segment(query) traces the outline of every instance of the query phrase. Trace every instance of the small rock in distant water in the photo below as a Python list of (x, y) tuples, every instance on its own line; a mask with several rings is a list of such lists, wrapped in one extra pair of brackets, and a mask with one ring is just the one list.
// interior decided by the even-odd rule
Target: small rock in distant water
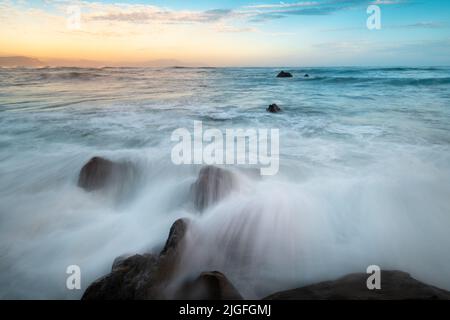
[(381, 289), (368, 290), (367, 283), (368, 274), (362, 273), (357, 273), (348, 275), (333, 281), (327, 281), (291, 290), (275, 293), (265, 298), (269, 300), (442, 300), (450, 300), (450, 292), (438, 288), (421, 282), (413, 278), (407, 273), (399, 271), (390, 271), (386, 270), (381, 272)]
[(205, 166), (200, 171), (197, 180), (191, 185), (191, 192), (196, 210), (202, 211), (209, 206), (214, 204), (226, 197), (232, 190), (235, 184), (235, 179), (232, 172), (215, 166)]
[(282, 78), (288, 77), (292, 77), (292, 74), (288, 72), (282, 71), (278, 73), (277, 77)]
[(305, 74), (304, 76), (305, 78), (309, 78), (310, 77), (309, 74)]
[(267, 112), (276, 113), (281, 111), (281, 108), (276, 104), (272, 104), (265, 110), (269, 111)]
[(193, 281), (187, 282), (179, 288), (175, 295), (175, 299), (180, 300), (242, 300), (243, 298), (238, 291), (222, 272), (215, 271), (210, 272), (203, 272)]

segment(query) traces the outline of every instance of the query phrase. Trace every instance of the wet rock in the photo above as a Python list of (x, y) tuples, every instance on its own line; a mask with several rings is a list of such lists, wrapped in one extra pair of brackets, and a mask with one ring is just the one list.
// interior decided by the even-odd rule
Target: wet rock
[(277, 77), (280, 78), (292, 77), (292, 74), (288, 72), (282, 71), (278, 73)]
[(177, 250), (181, 250), (181, 243), (186, 233), (188, 225), (187, 219), (177, 219), (173, 224), (170, 229), (168, 238), (163, 249), (160, 254), (162, 256), (166, 256), (170, 254), (175, 254)]
[(230, 171), (213, 166), (205, 166), (200, 171), (197, 180), (191, 186), (191, 192), (196, 209), (201, 211), (223, 199), (231, 192), (236, 183), (233, 175)]
[(182, 286), (180, 288), (175, 295), (175, 299), (182, 300), (242, 300), (243, 298), (231, 282), (227, 279), (225, 275), (217, 271), (213, 271), (211, 272), (204, 272), (200, 274), (200, 276), (193, 281), (187, 282)]
[(110, 193), (118, 200), (124, 199), (134, 191), (138, 181), (138, 174), (136, 166), (129, 162), (114, 162), (101, 157), (93, 157), (83, 166), (80, 172), (78, 182), (78, 186), (89, 192), (93, 191), (102, 190)]
[(157, 257), (148, 253), (144, 255), (135, 255), (124, 260), (118, 265), (114, 266), (113, 271), (109, 274), (95, 281), (87, 288), (82, 297), (82, 300), (123, 300), (144, 299), (148, 298), (146, 287), (154, 281), (153, 276), (157, 267)]
[(273, 300), (324, 300), (335, 299), (368, 300), (405, 300), (410, 299), (419, 300), (443, 299), (447, 300), (450, 299), (450, 292), (435, 287), (421, 282), (413, 278), (407, 273), (399, 271), (381, 271), (381, 290), (367, 290), (366, 282), (369, 275), (364, 273), (351, 274), (333, 281), (327, 281), (295, 289), (272, 294), (264, 299)]
[(108, 187), (114, 184), (118, 184), (136, 176), (136, 168), (129, 162), (117, 163), (101, 157), (93, 157), (83, 166), (80, 172), (78, 182), (78, 186), (88, 191), (96, 190)]
[(267, 112), (276, 113), (281, 111), (281, 108), (276, 104), (272, 104), (265, 110), (269, 111)]
[(309, 74), (305, 74), (304, 76), (305, 78), (309, 78), (310, 77)]
[(113, 162), (103, 158), (99, 157), (93, 157), (85, 164), (81, 170), (79, 175), (78, 186), (88, 191), (102, 188), (106, 186), (111, 178), (115, 170), (116, 164)]
[(165, 289), (176, 272), (178, 266), (179, 256), (182, 251), (185, 234), (187, 230), (189, 222), (187, 219), (178, 219), (172, 226), (165, 246), (163, 250), (159, 255), (147, 254), (137, 254), (126, 258), (122, 256), (115, 259), (112, 267), (112, 271), (107, 275), (93, 282), (86, 290), (82, 297), (83, 300), (100, 300), (163, 299), (167, 298)]

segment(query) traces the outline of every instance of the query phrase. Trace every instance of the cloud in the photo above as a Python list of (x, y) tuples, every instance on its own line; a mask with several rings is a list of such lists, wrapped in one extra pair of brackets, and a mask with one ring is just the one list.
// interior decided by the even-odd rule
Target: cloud
[(394, 28), (402, 28), (413, 29), (417, 28), (436, 29), (448, 27), (445, 24), (436, 22), (419, 22), (417, 23), (404, 25), (392, 26)]
[(378, 5), (388, 5), (403, 4), (409, 2), (406, 0), (375, 0), (374, 2), (373, 0), (371, 4)]
[(239, 27), (230, 25), (219, 25), (216, 27), (216, 31), (226, 33), (241, 33), (256, 32), (260, 32), (259, 29), (252, 27), (247, 27), (243, 26)]
[(366, 6), (369, 2), (366, 0), (329, 0), (325, 1), (315, 1), (293, 2), (287, 3), (283, 2), (270, 4), (257, 4), (243, 7), (248, 10), (252, 10), (250, 20), (252, 22), (263, 22), (269, 20), (285, 18), (291, 16), (312, 16), (329, 15), (334, 13), (340, 11), (363, 5)]
[[(153, 22), (171, 24), (204, 23), (211, 23), (220, 22), (226, 20), (243, 20), (249, 22), (264, 22), (270, 20), (282, 19), (291, 16), (312, 16), (329, 15), (339, 11), (360, 6), (367, 6), (371, 1), (365, 0), (327, 0), (321, 1), (283, 2), (268, 4), (255, 4), (233, 9), (216, 9), (203, 11), (183, 10), (173, 10), (156, 6), (143, 4), (108, 4), (83, 1), (81, 6), (88, 11), (87, 15), (89, 20), (96, 21), (123, 22), (140, 24)], [(371, 3), (377, 4), (395, 4), (406, 3), (406, 0), (378, 0)]]
[(86, 6), (82, 7), (94, 12), (87, 14), (89, 20), (96, 21), (110, 21), (134, 23), (149, 23), (153, 22), (166, 23), (201, 23), (216, 22), (232, 15), (232, 10), (224, 9), (218, 9), (203, 11), (176, 11), (148, 5), (106, 5), (102, 7), (94, 6), (96, 7)]
[(284, 8), (305, 7), (311, 6), (315, 6), (320, 5), (320, 3), (316, 1), (310, 1), (312, 2), (307, 2), (287, 3), (282, 2), (275, 4), (262, 4), (245, 6), (245, 8), (258, 9), (265, 9)]

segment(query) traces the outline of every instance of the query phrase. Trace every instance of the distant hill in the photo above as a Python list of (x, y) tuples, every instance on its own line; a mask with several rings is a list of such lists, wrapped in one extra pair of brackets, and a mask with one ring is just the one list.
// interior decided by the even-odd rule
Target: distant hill
[(50, 58), (46, 59), (38, 59), (22, 56), (7, 56), (5, 57), (0, 57), (0, 67), (42, 67), (46, 66), (53, 67), (74, 67), (95, 68), (108, 66), (111, 67), (173, 67), (202, 67), (207, 65), (194, 63), (188, 63), (173, 59), (162, 59), (134, 62), (129, 62), (125, 61), (119, 62), (104, 62), (100, 61), (79, 59), (80, 60), (58, 59), (54, 59)]
[(45, 66), (45, 63), (41, 61), (38, 59), (22, 56), (8, 56), (6, 57), (0, 57), (0, 67), (40, 67)]
[(96, 68), (108, 66), (108, 63), (93, 60), (79, 59), (80, 60), (58, 59), (48, 58), (50, 59), (42, 59), (48, 67), (70, 67), (91, 68)]

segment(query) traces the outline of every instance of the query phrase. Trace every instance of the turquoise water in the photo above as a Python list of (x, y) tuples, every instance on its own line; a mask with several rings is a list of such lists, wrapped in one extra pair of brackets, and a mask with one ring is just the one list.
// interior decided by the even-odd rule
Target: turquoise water
[[(363, 272), (371, 264), (408, 271), (418, 279), (450, 289), (450, 114), (450, 68), (290, 68), (293, 78), (275, 78), (279, 68), (106, 68), (100, 69), (46, 68), (40, 69), (0, 69), (0, 298), (79, 298), (83, 292), (65, 289), (66, 267), (75, 263), (82, 268), (82, 289), (94, 279), (108, 272), (114, 258), (121, 254), (156, 250), (164, 242), (171, 224), (178, 217), (192, 217), (195, 227), (185, 257), (183, 275), (188, 276), (200, 271), (216, 269), (225, 272), (246, 297), (261, 297), (273, 291), (333, 278), (351, 272)], [(200, 215), (189, 205), (189, 187), (196, 177), (200, 166), (174, 166), (170, 158), (172, 130), (183, 127), (193, 130), (193, 120), (202, 120), (204, 128), (278, 128), (280, 132), (280, 171), (276, 176), (259, 178), (242, 175), (239, 191)], [(79, 169), (93, 155), (135, 162), (141, 173), (140, 188), (120, 206), (105, 195), (86, 193), (76, 186)], [(275, 102), (283, 109), (279, 114), (266, 113), (265, 108)]]

